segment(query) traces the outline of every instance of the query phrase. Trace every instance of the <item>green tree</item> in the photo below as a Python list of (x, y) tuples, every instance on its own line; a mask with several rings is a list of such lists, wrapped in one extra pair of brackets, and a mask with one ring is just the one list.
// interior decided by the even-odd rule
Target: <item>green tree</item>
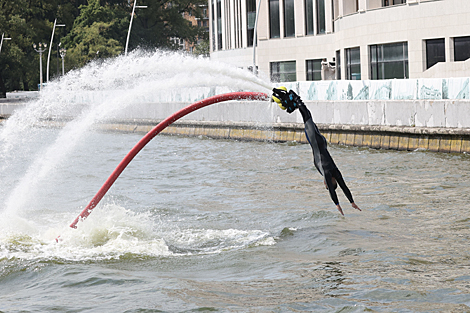
[(184, 13), (200, 18), (203, 17), (201, 5), (207, 5), (207, 0), (163, 0), (159, 1), (147, 0), (137, 2), (138, 5), (146, 5), (147, 9), (137, 9), (130, 38), (129, 49), (133, 49), (138, 47), (147, 48), (161, 48), (178, 49), (173, 38), (177, 38), (185, 40), (190, 43), (195, 43), (198, 37), (203, 39), (205, 32), (202, 27), (194, 26), (183, 17)]
[(112, 57), (118, 55), (123, 52), (124, 42), (123, 36), (128, 24), (128, 20), (126, 11), (122, 3), (112, 3), (108, 2), (102, 5), (99, 0), (89, 0), (87, 5), (80, 5), (80, 14), (75, 20), (71, 32), (66, 36), (64, 40), (67, 51), (67, 60), (68, 68), (73, 67), (79, 67), (96, 58), (103, 58)]
[(197, 44), (195, 46), (193, 52), (196, 55), (200, 56), (209, 57), (210, 52), (210, 48), (209, 39), (207, 38), (208, 39), (199, 40)]
[[(42, 42), (49, 44), (51, 36), (54, 19), (58, 18), (58, 22), (67, 24), (67, 28), (71, 29), (76, 12), (75, 7), (75, 0), (50, 0), (46, 1), (36, 0), (17, 0), (13, 1), (5, 0), (0, 0), (0, 33), (5, 33), (5, 36), (13, 38), (9, 41), (4, 43), (0, 56), (0, 97), (5, 95), (6, 91), (21, 90), (37, 90), (37, 85), (39, 82), (39, 54), (34, 51), (32, 44)], [(47, 55), (47, 51), (43, 56), (44, 76)]]
[(39, 81), (39, 73), (38, 69), (39, 61), (39, 55), (32, 49), (32, 43), (42, 41), (46, 38), (50, 38), (50, 23), (47, 19), (53, 0), (44, 5), (43, 1), (28, 1), (24, 0), (12, 1), (0, 0), (0, 10), (2, 13), (0, 20), (0, 32), (13, 39), (3, 44), (0, 56), (0, 82), (1, 94), (4, 95), (7, 90), (24, 90), (35, 89), (36, 81)]
[[(8, 91), (19, 90), (36, 90), (39, 82), (39, 55), (32, 47), (32, 43), (50, 43), (54, 20), (67, 26), (56, 28), (52, 46), (51, 65), (55, 63), (53, 59), (58, 57), (58, 46), (60, 41), (67, 50), (65, 60), (66, 70), (79, 67), (96, 58), (104, 58), (116, 56), (124, 52), (131, 11), (136, 0), (14, 0), (0, 0), (0, 33), (13, 39), (4, 43), (0, 55), (0, 97)], [(194, 26), (182, 16), (190, 14), (196, 17), (202, 17), (200, 6), (207, 5), (206, 0), (138, 0), (138, 5), (145, 5), (149, 8), (136, 10), (130, 38), (129, 49), (141, 48), (152, 49), (158, 48), (177, 49), (174, 39), (183, 39), (190, 43), (203, 42), (195, 49), (204, 55), (207, 34), (202, 27)], [(45, 79), (48, 50), (43, 55), (44, 81)], [(50, 79), (55, 72), (52, 65), (50, 71)]]

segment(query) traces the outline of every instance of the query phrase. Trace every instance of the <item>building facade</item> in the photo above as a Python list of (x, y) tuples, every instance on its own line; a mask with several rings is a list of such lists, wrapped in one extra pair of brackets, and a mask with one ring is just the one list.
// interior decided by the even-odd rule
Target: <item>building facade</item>
[[(189, 10), (189, 12), (183, 12), (182, 15), (192, 26), (197, 26), (203, 28), (206, 33), (209, 34), (209, 23), (208, 10), (207, 5), (199, 5), (203, 17), (199, 18), (194, 15), (192, 10)], [(200, 45), (204, 39), (202, 38), (197, 38), (197, 42), (193, 43), (178, 37), (172, 37), (170, 38), (173, 42), (175, 47), (179, 50), (185, 51), (190, 53), (194, 53), (194, 48), (195, 50), (196, 45)]]
[[(211, 58), (245, 68), (257, 67), (259, 71), (270, 75), (273, 81), (307, 81), (336, 79), (341, 80), (373, 80), (388, 79), (470, 77), (470, 0), (209, 0), (210, 45)], [(253, 48), (256, 16), (259, 7), (256, 31), (255, 49)]]
[[(193, 12), (185, 13), (183, 14), (184, 18), (188, 20), (191, 24), (193, 26), (197, 26), (203, 28), (204, 28), (205, 32), (209, 33), (209, 17), (207, 5), (201, 5), (199, 6), (201, 10), (203, 15), (202, 18), (198, 18), (191, 13)], [(195, 44), (186, 41), (181, 40), (180, 43), (181, 49), (189, 52), (192, 53), (195, 46)], [(202, 39), (198, 37), (196, 44), (201, 44)]]

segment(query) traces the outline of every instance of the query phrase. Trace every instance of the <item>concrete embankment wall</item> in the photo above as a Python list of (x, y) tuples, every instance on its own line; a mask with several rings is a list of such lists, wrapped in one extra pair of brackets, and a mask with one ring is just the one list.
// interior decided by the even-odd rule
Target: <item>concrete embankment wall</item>
[[(381, 100), (343, 101), (306, 101), (319, 128), (331, 144), (341, 144), (385, 149), (408, 150), (420, 149), (441, 152), (470, 153), (470, 100)], [(297, 112), (289, 114), (281, 110), (275, 103), (256, 101), (230, 101), (212, 105), (194, 112), (168, 127), (163, 133), (191, 136), (206, 136), (214, 138), (224, 138), (242, 140), (261, 140), (306, 142), (301, 115)], [(99, 126), (109, 130), (132, 132), (148, 132), (159, 122), (180, 109), (189, 103), (175, 102), (171, 103), (138, 103), (116, 114), (109, 120)]]
[[(342, 144), (351, 146), (368, 147), (379, 149), (408, 150), (422, 149), (437, 152), (470, 153), (470, 131), (441, 129), (441, 128), (432, 129), (419, 127), (359, 126), (334, 125), (318, 124), (320, 130), (331, 144)], [(197, 136), (204, 136), (215, 138), (242, 140), (277, 141), (281, 142), (288, 141), (296, 141), (302, 143), (307, 143), (302, 123), (282, 124), (273, 124), (231, 123), (179, 122), (168, 127), (161, 133), (172, 135)], [(152, 123), (138, 123), (134, 120), (102, 124), (103, 129), (128, 132), (140, 132), (145, 133), (151, 130), (158, 122)]]
[[(386, 149), (407, 150), (421, 149), (439, 152), (470, 153), (470, 100), (370, 100), (368, 101), (306, 101), (314, 119), (322, 132), (330, 143)], [(206, 136), (216, 138), (227, 138), (241, 140), (262, 140), (307, 142), (303, 129), (302, 116), (297, 112), (289, 114), (281, 110), (275, 103), (242, 101), (235, 103), (231, 102), (221, 103), (192, 113), (180, 121), (167, 128), (163, 133), (193, 136)], [(117, 117), (125, 120), (113, 125), (116, 130), (148, 132), (157, 122), (186, 105), (173, 103), (164, 105), (158, 104), (143, 104), (129, 109)], [(153, 123), (145, 123), (145, 117), (155, 116)]]

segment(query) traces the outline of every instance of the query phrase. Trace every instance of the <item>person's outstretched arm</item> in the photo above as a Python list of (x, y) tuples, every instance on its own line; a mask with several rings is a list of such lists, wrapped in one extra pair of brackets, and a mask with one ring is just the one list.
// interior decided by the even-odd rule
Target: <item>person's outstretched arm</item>
[(300, 111), (303, 118), (304, 123), (305, 123), (310, 119), (312, 118), (311, 114), (307, 107), (306, 107), (303, 103), (299, 105), (299, 111)]

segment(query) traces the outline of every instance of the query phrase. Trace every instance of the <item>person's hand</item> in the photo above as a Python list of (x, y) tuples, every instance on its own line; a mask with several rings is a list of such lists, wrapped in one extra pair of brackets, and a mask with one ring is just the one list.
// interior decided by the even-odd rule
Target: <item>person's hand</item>
[(336, 206), (338, 210), (341, 214), (343, 217), (344, 215), (343, 211), (340, 205), (339, 203), (337, 206), (336, 204)]
[(300, 98), (295, 92), (291, 90), (288, 93), (286, 87), (281, 87), (279, 88), (273, 88), (273, 100), (279, 105), (281, 109), (286, 110), (287, 110), (288, 113), (292, 113), (295, 109), (297, 109), (302, 102)]
[(353, 201), (351, 204), (353, 208), (358, 209), (356, 210), (362, 211)]

